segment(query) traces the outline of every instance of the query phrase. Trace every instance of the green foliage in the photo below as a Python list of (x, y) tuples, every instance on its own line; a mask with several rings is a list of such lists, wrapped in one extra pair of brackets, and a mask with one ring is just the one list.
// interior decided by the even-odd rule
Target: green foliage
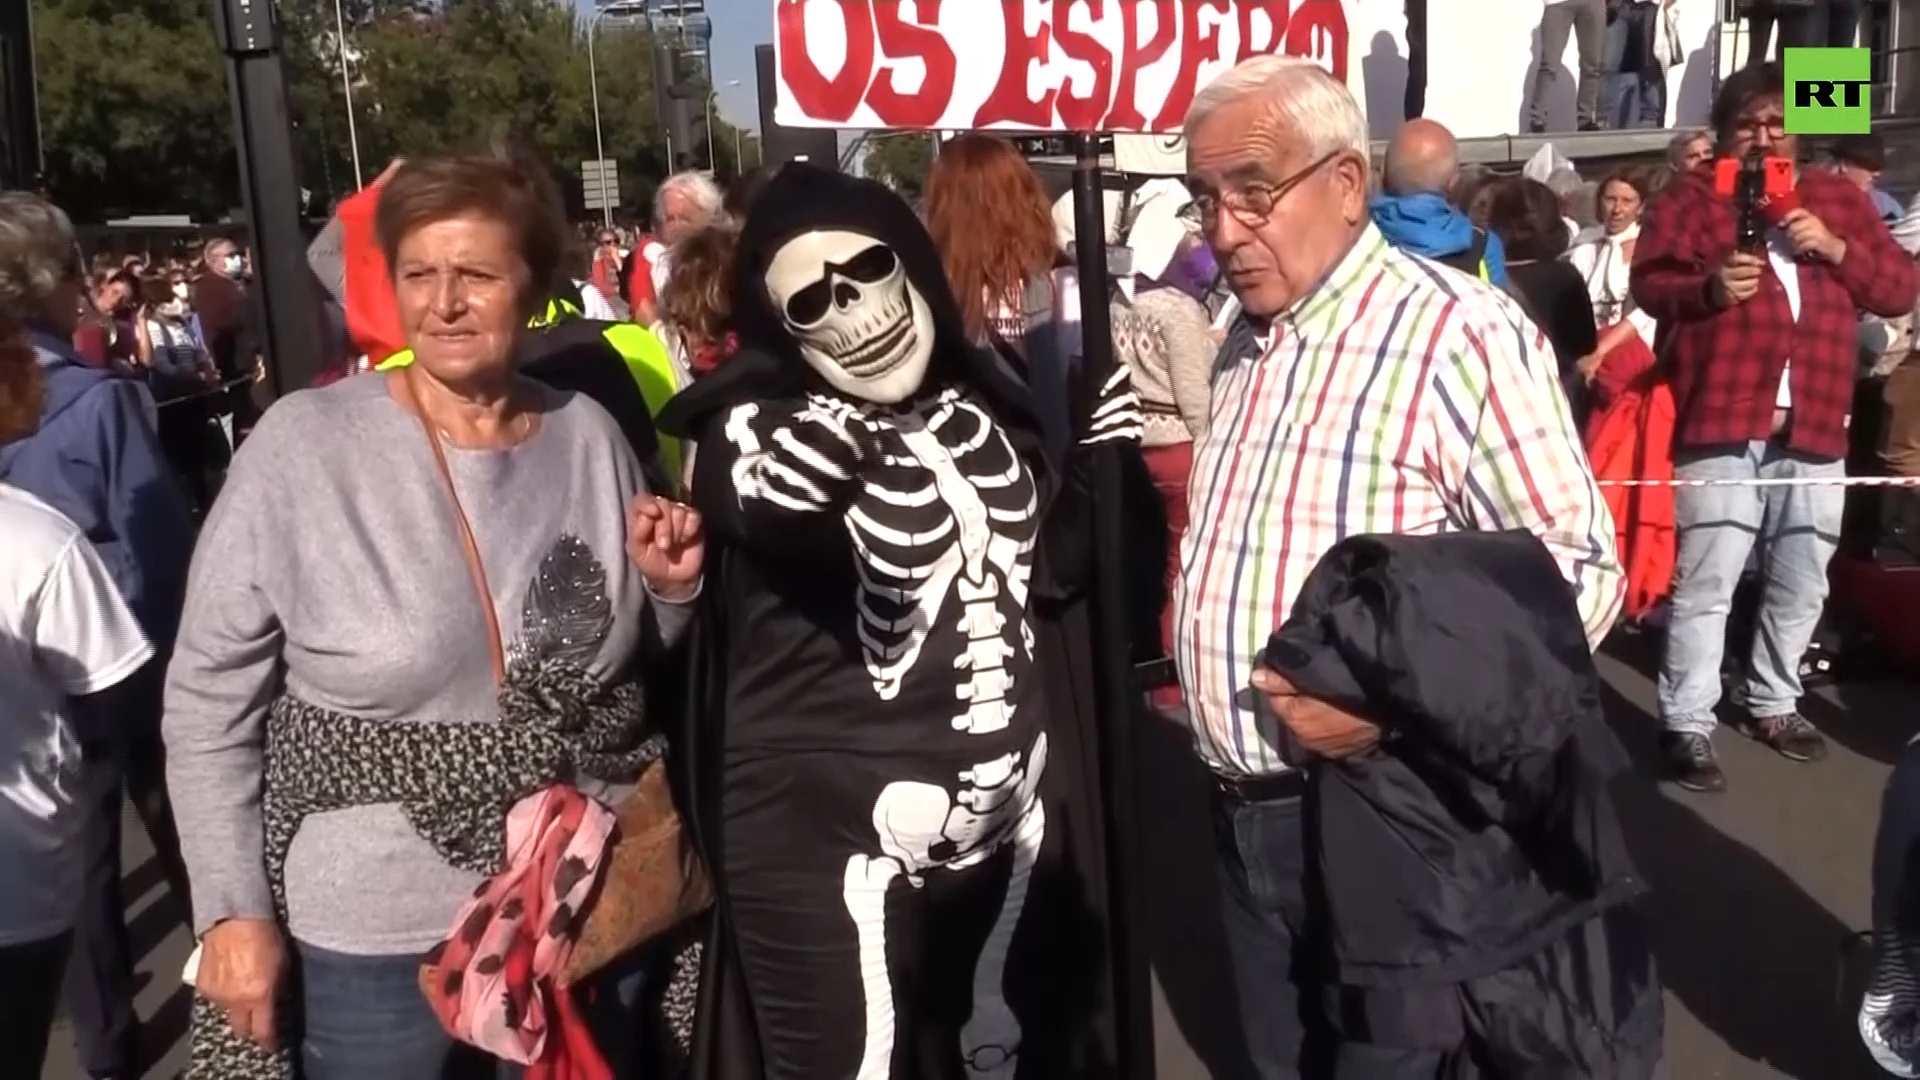
[(933, 158), (931, 135), (923, 133), (906, 133), (882, 136), (870, 142), (864, 166), (866, 176), (886, 183), (910, 203), (920, 199)]
[[(228, 91), (205, 0), (33, 0), (41, 112), (49, 191), (80, 221), (97, 221), (130, 213), (187, 213), (206, 221), (239, 205), (238, 178)], [(369, 180), (394, 157), (477, 146), (502, 133), (530, 142), (551, 162), (574, 215), (580, 216), (579, 163), (596, 155), (586, 24), (565, 0), (344, 0), (361, 170)], [(302, 176), (317, 213), (356, 187), (331, 0), (278, 0), (284, 33), (287, 100)], [(604, 152), (619, 162), (624, 216), (642, 218), (654, 187), (667, 170), (666, 153), (655, 110), (651, 48), (645, 29), (616, 19), (601, 22), (593, 43)], [(734, 129), (716, 118), (713, 165), (722, 179), (736, 174)], [(694, 147), (696, 160), (706, 161), (705, 144)]]

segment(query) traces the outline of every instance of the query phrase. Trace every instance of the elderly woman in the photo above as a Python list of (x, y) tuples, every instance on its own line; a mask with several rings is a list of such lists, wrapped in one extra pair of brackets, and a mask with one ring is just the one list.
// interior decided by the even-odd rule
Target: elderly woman
[[(408, 160), (385, 184), (375, 220), (413, 365), (294, 394), (275, 405), (240, 452), (196, 551), (187, 611), (167, 686), (166, 735), (201, 945), (194, 1057), (213, 1076), (290, 1076), (296, 1046), (305, 1080), (408, 1080), (440, 1076), (455, 1049), (449, 1027), (500, 1057), (528, 1061), (547, 975), (552, 949), (533, 954), (531, 987), (509, 957), (482, 954), (475, 967), (440, 972), (423, 998), (421, 969), (490, 942), (503, 920), (541, 920), (517, 899), (465, 910), (460, 934), (448, 935), (469, 899), (499, 895), (506, 837), (554, 805), (576, 820), (566, 870), (594, 869), (604, 853), (605, 801), (618, 801), (660, 744), (644, 732), (632, 673), (642, 649), (670, 644), (684, 629), (701, 577), (699, 522), (688, 510), (646, 494), (637, 460), (609, 415), (583, 395), (559, 392), (516, 375), (513, 352), (561, 259), (565, 232), (549, 183), (525, 166), (496, 156)], [(583, 874), (542, 882), (541, 894), (578, 911)], [(490, 995), (504, 964), (510, 1005)], [(297, 1001), (300, 1030), (283, 1023), (286, 999)], [(510, 874), (530, 869), (516, 840)]]
[(658, 298), (668, 285), (674, 247), (689, 236), (719, 220), (725, 212), (724, 194), (711, 177), (702, 171), (686, 170), (667, 177), (656, 191), (653, 208), (654, 235), (631, 252), (622, 273), (633, 320), (649, 326), (656, 322)]

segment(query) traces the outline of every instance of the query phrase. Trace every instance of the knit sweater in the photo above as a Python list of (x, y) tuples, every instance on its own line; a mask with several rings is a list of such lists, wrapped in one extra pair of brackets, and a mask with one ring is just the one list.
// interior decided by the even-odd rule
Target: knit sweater
[(1157, 331), (1133, 347), (1120, 341), (1115, 357), (1130, 366), (1134, 389), (1139, 396), (1145, 416), (1143, 446), (1152, 447), (1195, 441), (1206, 432), (1210, 407), (1210, 383), (1219, 345), (1210, 336), (1211, 320), (1205, 306), (1175, 288), (1155, 287), (1137, 292), (1130, 309), (1145, 327)]

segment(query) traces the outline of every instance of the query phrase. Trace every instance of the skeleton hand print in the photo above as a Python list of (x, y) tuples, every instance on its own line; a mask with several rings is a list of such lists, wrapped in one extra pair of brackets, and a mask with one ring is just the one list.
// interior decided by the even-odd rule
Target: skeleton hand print
[(1081, 447), (1117, 441), (1137, 444), (1143, 436), (1144, 419), (1139, 399), (1132, 387), (1130, 371), (1125, 365), (1116, 365), (1096, 400), (1087, 433), (1080, 440)]
[(859, 485), (859, 469), (868, 456), (868, 436), (854, 407), (821, 395), (810, 395), (800, 407), (786, 412), (766, 410), (758, 403), (739, 404), (728, 415), (723, 432), (739, 453), (731, 469), (736, 495), (744, 506), (750, 499), (792, 512), (815, 513), (846, 504)]

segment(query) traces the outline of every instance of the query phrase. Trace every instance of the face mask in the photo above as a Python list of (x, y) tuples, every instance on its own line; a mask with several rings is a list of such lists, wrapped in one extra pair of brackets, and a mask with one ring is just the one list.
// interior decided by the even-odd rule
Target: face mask
[(156, 310), (165, 318), (177, 320), (185, 316), (187, 306), (184, 300), (177, 298), (160, 305)]
[(188, 300), (190, 296), (190, 290), (188, 285), (184, 282), (176, 282), (171, 287), (172, 295), (179, 300), (184, 301)]
[(237, 277), (242, 273), (243, 267), (242, 257), (236, 254), (225, 257), (222, 264), (223, 272), (230, 277)]
[(769, 298), (798, 344), (803, 358), (831, 387), (849, 396), (880, 404), (896, 404), (919, 390), (931, 360), (935, 337), (930, 307), (908, 278), (895, 250), (870, 235), (838, 230), (825, 230), (797, 236), (782, 246), (769, 263), (765, 281)]

